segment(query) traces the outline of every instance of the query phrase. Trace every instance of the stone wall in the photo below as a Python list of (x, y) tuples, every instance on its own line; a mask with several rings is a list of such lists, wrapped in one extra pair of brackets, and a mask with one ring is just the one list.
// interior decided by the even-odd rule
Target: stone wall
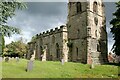
[(68, 50), (67, 43), (68, 42), (67, 35), (67, 30), (66, 26), (60, 26), (59, 30), (58, 28), (55, 28), (55, 30), (51, 29), (50, 31), (43, 32), (41, 35), (41, 33), (38, 35), (36, 35), (37, 37), (33, 46), (36, 52), (36, 59), (42, 60), (42, 56), (46, 58), (46, 60), (61, 60), (63, 57), (66, 62), (69, 60), (67, 60), (68, 58), (67, 59), (68, 54)]
[[(104, 6), (102, 0), (89, 0), (88, 4), (87, 15), (87, 24), (88, 22), (87, 26), (88, 28), (86, 29), (90, 28), (89, 32), (90, 34), (89, 36), (91, 37), (87, 39), (88, 43), (89, 44), (90, 44), (88, 47), (88, 53), (87, 51), (88, 55), (88, 59), (87, 63), (89, 64), (93, 63), (98, 64), (106, 63), (107, 61), (107, 35), (105, 23), (105, 19)], [(96, 12), (95, 12), (93, 8), (94, 8), (94, 4), (95, 2), (97, 6), (95, 7), (97, 7)]]
[(87, 39), (86, 41), (87, 33), (87, 29), (86, 25), (87, 17), (86, 18), (87, 12), (86, 13), (87, 6), (86, 6), (87, 4), (85, 2), (81, 3), (82, 9), (83, 10), (77, 13), (77, 9), (76, 7), (77, 3), (73, 2), (72, 2), (67, 4), (69, 5), (68, 8), (69, 10), (67, 27), (68, 31), (68, 35), (69, 43), (73, 44), (72, 45), (72, 47), (70, 47), (69, 56), (70, 54), (70, 61), (76, 61), (74, 62), (78, 61), (84, 63), (86, 63), (87, 59), (87, 53), (86, 55), (87, 51)]
[[(86, 2), (69, 2), (68, 5), (68, 23), (67, 21), (68, 36), (69, 42), (67, 42), (72, 44), (72, 47), (69, 47), (69, 57), (70, 61), (79, 61), (85, 63), (91, 64), (93, 63), (98, 64), (107, 62), (107, 33), (106, 31), (105, 20), (104, 5), (102, 1), (103, 0), (89, 0)], [(79, 7), (81, 7), (81, 9), (78, 13), (77, 7), (79, 3)]]

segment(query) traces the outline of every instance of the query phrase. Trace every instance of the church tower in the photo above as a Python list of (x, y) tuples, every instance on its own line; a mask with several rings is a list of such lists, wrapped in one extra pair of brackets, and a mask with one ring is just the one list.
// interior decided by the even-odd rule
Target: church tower
[(104, 5), (102, 1), (103, 0), (69, 0), (68, 7), (68, 23), (67, 21), (68, 37), (69, 57), (69, 61), (72, 61), (90, 64), (94, 63), (95, 64), (99, 64), (106, 63), (107, 61), (107, 35), (105, 22), (105, 18)]

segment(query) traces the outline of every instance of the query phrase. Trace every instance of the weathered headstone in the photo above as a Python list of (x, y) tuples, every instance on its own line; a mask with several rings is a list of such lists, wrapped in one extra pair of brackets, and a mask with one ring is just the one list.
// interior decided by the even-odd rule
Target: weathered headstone
[(16, 62), (19, 62), (19, 57), (16, 57)]
[(24, 59), (26, 59), (26, 54), (24, 54)]
[(31, 71), (33, 68), (33, 60), (29, 60), (27, 64), (27, 68), (26, 71)]
[(64, 64), (64, 59), (61, 59), (61, 62), (63, 66)]
[(2, 57), (0, 57), (0, 62), (2, 62)]
[(92, 64), (90, 66), (91, 69), (95, 68), (95, 64), (93, 58), (92, 60)]
[(31, 71), (33, 68), (33, 62), (35, 58), (35, 51), (34, 49), (34, 53), (30, 59), (27, 63), (27, 67), (26, 71)]
[(9, 61), (9, 57), (6, 57), (5, 60), (5, 62), (8, 62)]
[(92, 69), (95, 67), (93, 63), (90, 65), (91, 70)]

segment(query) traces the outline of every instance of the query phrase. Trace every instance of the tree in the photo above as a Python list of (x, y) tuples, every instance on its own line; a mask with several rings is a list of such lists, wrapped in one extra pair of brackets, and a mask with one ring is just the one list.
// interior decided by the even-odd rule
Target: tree
[(14, 42), (9, 43), (11, 44), (6, 45), (5, 49), (4, 50), (4, 54), (7, 55), (5, 54), (10, 55), (19, 55), (21, 57), (25, 54), (27, 53), (27, 44), (23, 43), (23, 41), (21, 40)]
[(116, 3), (116, 5), (117, 9), (115, 13), (113, 13), (114, 18), (112, 19), (110, 23), (113, 27), (111, 28), (111, 32), (113, 35), (113, 39), (114, 37), (115, 42), (112, 49), (113, 49), (113, 51), (116, 55), (120, 55), (120, 1)]
[(5, 47), (5, 45), (4, 36), (2, 34), (2, 54), (3, 52), (3, 51)]
[(2, 33), (2, 52), (3, 50), (5, 45), (4, 42), (5, 44), (4, 40), (4, 36), (10, 37), (12, 34), (20, 34), (20, 30), (18, 28), (11, 26), (7, 25), (7, 22), (8, 18), (13, 18), (11, 17), (15, 15), (15, 11), (17, 8), (20, 9), (26, 8), (26, 4), (19, 1), (19, 2), (16, 0), (10, 0), (12, 1), (6, 0), (0, 0), (0, 33)]
[(37, 36), (36, 35), (32, 37), (31, 42), (34, 42), (36, 40)]
[(10, 37), (12, 34), (19, 34), (20, 32), (20, 30), (19, 29), (12, 26), (7, 25), (7, 22), (8, 18), (13, 18), (11, 17), (15, 15), (15, 11), (17, 8), (20, 9), (26, 8), (26, 7), (25, 3), (19, 2), (16, 0), (11, 0), (9, 3), (9, 0), (7, 1), (8, 0), (4, 0), (0, 1), (0, 31), (2, 34), (2, 35)]

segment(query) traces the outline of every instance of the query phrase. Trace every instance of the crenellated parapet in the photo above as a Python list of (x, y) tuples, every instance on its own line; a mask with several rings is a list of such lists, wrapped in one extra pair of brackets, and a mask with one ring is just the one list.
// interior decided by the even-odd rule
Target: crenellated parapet
[(41, 33), (35, 35), (36, 37), (36, 39), (35, 40), (28, 43), (30, 45), (31, 44), (35, 44), (36, 40), (40, 38), (43, 39), (41, 38), (45, 37), (59, 33), (66, 32), (67, 32), (67, 27), (64, 25), (59, 26), (61, 27), (56, 27), (56, 28), (45, 31)]
[(67, 27), (64, 25), (62, 25), (62, 26), (54, 28), (55, 29), (51, 29), (41, 33), (36, 35), (36, 37), (44, 37), (55, 34), (62, 32), (67, 31)]

